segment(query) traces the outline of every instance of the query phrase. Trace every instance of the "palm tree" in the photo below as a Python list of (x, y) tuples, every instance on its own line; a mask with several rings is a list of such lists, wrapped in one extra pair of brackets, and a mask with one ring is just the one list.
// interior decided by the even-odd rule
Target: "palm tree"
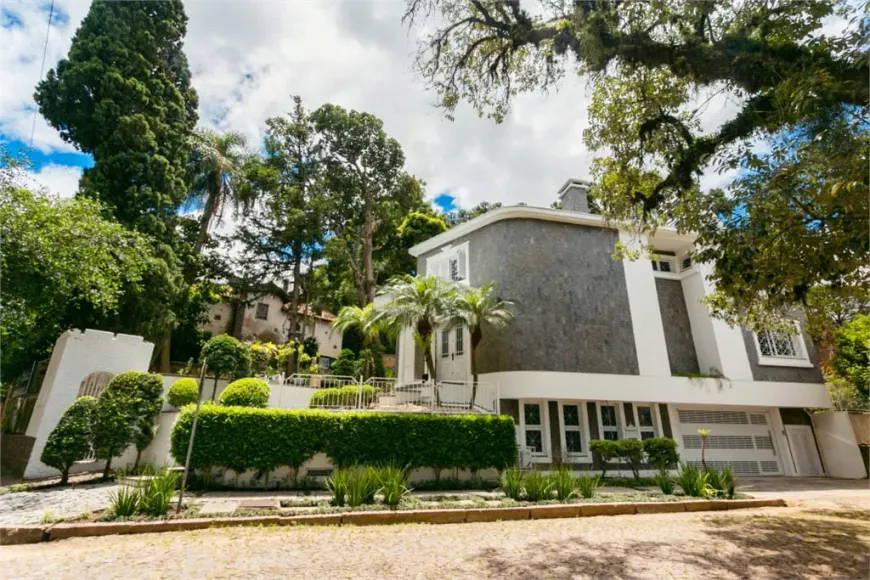
[[(408, 327), (412, 329), (414, 340), (423, 353), (432, 381), (437, 384), (437, 371), (432, 352), (433, 335), (438, 324), (445, 319), (450, 304), (456, 294), (455, 285), (432, 275), (414, 277), (407, 275), (391, 279), (389, 285), (380, 293), (389, 296), (390, 300), (379, 316), (387, 326), (395, 331)], [(436, 404), (440, 406), (440, 394), (436, 387)]]
[(478, 375), (476, 355), (478, 346), (483, 338), (483, 326), (499, 330), (504, 328), (512, 322), (514, 317), (513, 313), (510, 309), (514, 303), (510, 301), (501, 299), (493, 294), (494, 287), (492, 283), (483, 285), (476, 289), (470, 288), (456, 294), (448, 307), (447, 322), (449, 328), (466, 327), (470, 330), (471, 360), (471, 369), (473, 380), (472, 392), (469, 408), (473, 406), (476, 397), (478, 381)]
[[(362, 337), (364, 350), (369, 350), (372, 344), (378, 339), (382, 324), (372, 302), (363, 307), (355, 306), (344, 306), (331, 323), (332, 327), (344, 332), (353, 327), (358, 328)], [(365, 358), (364, 369), (364, 375), (367, 379), (370, 374), (371, 351)]]
[(240, 207), (247, 208), (252, 200), (240, 196), (236, 183), (236, 177), (240, 172), (245, 161), (250, 155), (246, 148), (246, 141), (242, 134), (234, 132), (220, 134), (209, 129), (197, 129), (192, 138), (193, 160), (189, 201), (197, 202), (203, 206), (203, 214), (200, 220), (200, 231), (193, 250), (198, 254), (207, 239), (211, 225), (220, 223), (227, 205), (232, 204), (237, 212)]

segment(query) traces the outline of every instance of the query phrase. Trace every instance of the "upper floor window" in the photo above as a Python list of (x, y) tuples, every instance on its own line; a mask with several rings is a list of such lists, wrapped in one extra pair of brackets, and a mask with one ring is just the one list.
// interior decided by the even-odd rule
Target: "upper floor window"
[(264, 303), (258, 303), (256, 306), (255, 318), (260, 319), (267, 319), (268, 315), (269, 305)]
[(455, 354), (460, 355), (464, 353), (464, 333), (462, 328), (455, 328)]
[(464, 243), (457, 247), (451, 247), (427, 259), (426, 273), (434, 275), (445, 280), (456, 282), (468, 281), (468, 244)]
[(767, 330), (755, 333), (754, 339), (760, 365), (813, 367), (807, 355), (806, 346), (799, 325), (795, 321), (795, 332), (790, 333), (781, 331)]

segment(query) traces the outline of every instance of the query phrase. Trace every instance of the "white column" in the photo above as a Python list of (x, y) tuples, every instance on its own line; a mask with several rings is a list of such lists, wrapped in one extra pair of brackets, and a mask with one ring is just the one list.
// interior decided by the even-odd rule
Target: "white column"
[[(628, 294), (630, 312), (640, 375), (651, 376), (671, 376), (666, 344), (654, 276), (650, 261), (643, 257), (635, 260), (623, 259), (623, 263)], [(623, 245), (632, 250), (636, 250), (649, 243), (646, 235), (636, 237), (628, 232), (619, 230), (619, 238)]]
[[(712, 327), (716, 343), (721, 366), (719, 370), (725, 377), (735, 380), (754, 380), (741, 328), (737, 327), (731, 327), (725, 321), (711, 317)], [(709, 278), (712, 268), (710, 264), (699, 264), (699, 269), (704, 282), (705, 296), (716, 290)]]

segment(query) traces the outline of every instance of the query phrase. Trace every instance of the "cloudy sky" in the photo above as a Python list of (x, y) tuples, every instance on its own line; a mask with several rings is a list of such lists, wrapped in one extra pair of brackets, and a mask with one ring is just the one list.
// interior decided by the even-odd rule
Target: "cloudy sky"
[[(412, 70), (416, 35), (401, 23), (404, 3), (394, 0), (302, 1), (225, 0), (185, 2), (189, 21), (185, 47), (200, 100), (200, 124), (244, 133), (252, 143), (261, 143), (265, 119), (289, 111), (291, 94), (300, 94), (310, 110), (327, 102), (372, 113), (384, 120), (386, 131), (403, 145), (409, 171), (426, 180), (428, 197), (467, 208), (483, 200), (546, 206), (555, 200), (557, 188), (569, 177), (588, 178), (591, 155), (581, 141), (590, 92), (581, 78), (566, 79), (556, 93), (521, 96), (503, 125), (479, 118), (467, 107), (461, 107), (451, 123), (433, 105), (434, 97)], [(48, 23), (48, 0), (3, 0), (0, 24), (0, 139), (14, 150), (28, 150), (36, 107), (32, 95), (38, 79)], [(31, 180), (65, 197), (74, 194), (82, 168), (91, 160), (60, 140), (58, 135), (37, 113), (33, 140)], [(73, 34), (88, 11), (88, 0), (56, 0), (47, 44), (46, 72), (67, 54)], [(733, 113), (734, 104), (720, 98), (708, 105), (706, 122), (714, 126)], [(706, 175), (704, 185), (721, 185), (730, 176)]]

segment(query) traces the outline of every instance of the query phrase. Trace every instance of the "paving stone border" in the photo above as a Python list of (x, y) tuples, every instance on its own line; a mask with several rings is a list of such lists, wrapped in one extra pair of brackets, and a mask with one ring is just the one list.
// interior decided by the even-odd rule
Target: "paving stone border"
[(621, 515), (713, 511), (766, 507), (783, 507), (787, 505), (784, 499), (742, 499), (738, 500), (700, 500), (696, 501), (576, 504), (474, 509), (415, 510), (355, 512), (290, 516), (271, 515), (244, 517), (207, 518), (127, 522), (66, 523), (39, 525), (18, 525), (0, 526), (0, 545), (26, 544), (80, 537), (196, 530), (214, 527), (324, 525), (378, 525), (408, 523), (442, 524)]

